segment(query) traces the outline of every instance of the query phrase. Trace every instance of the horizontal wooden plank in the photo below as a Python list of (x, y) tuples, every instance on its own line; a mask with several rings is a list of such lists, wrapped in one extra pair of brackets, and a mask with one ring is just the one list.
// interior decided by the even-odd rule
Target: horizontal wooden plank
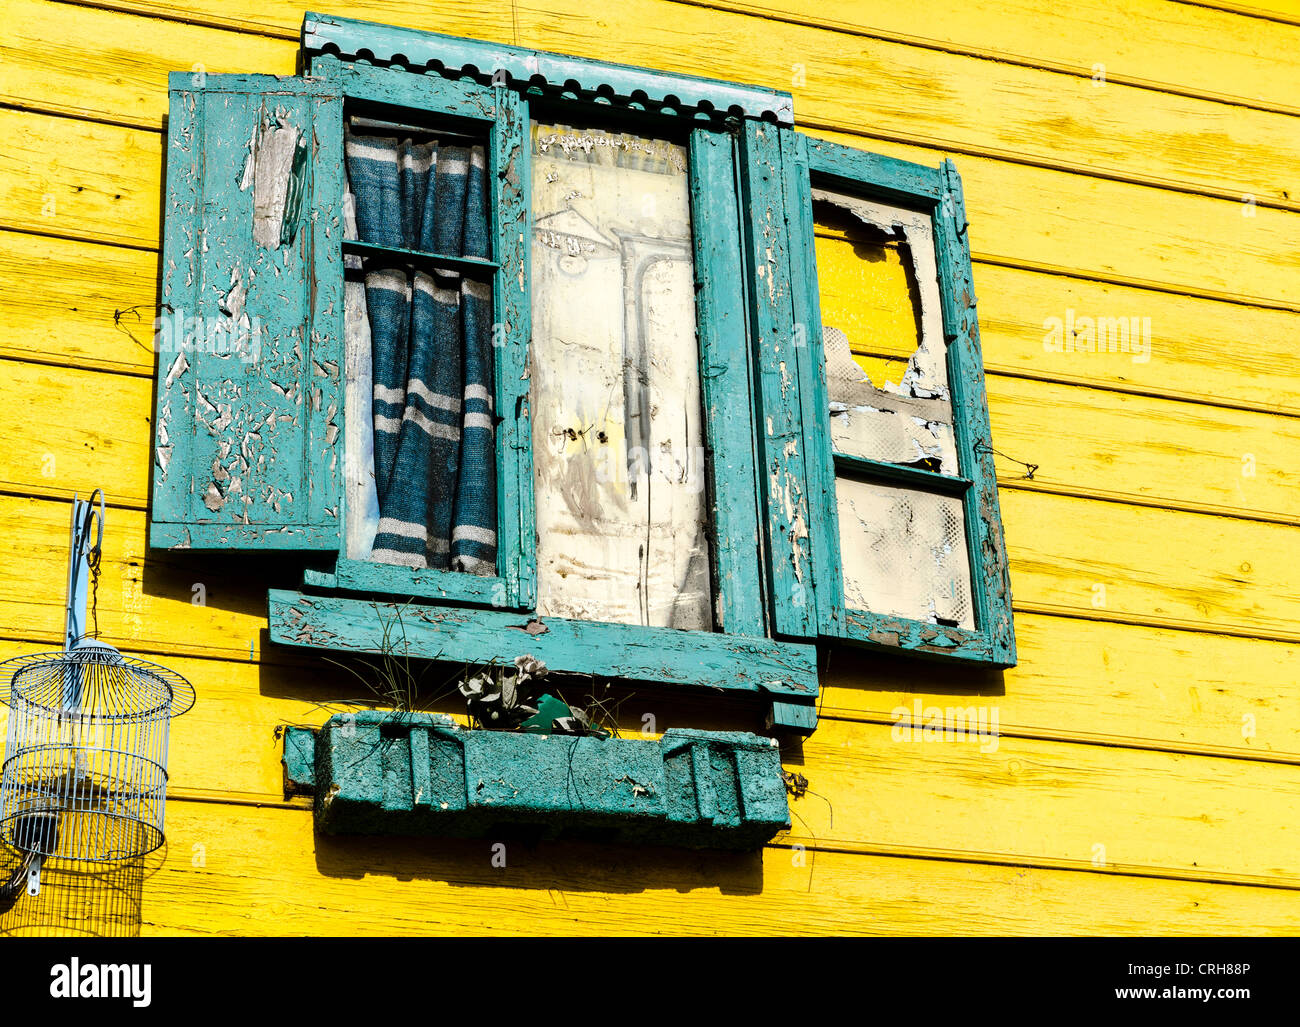
[(1300, 545), (1300, 528), (1007, 489), (999, 494), (1010, 559), (1013, 594), (1017, 608), (1041, 612), (1070, 612), (1086, 616), (1300, 642), (1300, 587), (1285, 557)]
[[(1035, 487), (1057, 492), (1300, 523), (1300, 490), (1289, 457), (1300, 450), (1300, 420), (1255, 412), (1192, 404), (994, 375), (987, 382), (995, 446), (1007, 455), (995, 458), (1004, 487)], [(151, 410), (152, 382), (149, 378), (10, 360), (0, 381), (0, 432), (15, 443), (0, 452), (0, 487), (17, 493), (65, 496), (93, 481), (105, 483), (116, 502), (143, 508), (147, 501), (152, 447)], [(1026, 469), (1006, 457), (1039, 465), (1032, 482), (1019, 480)], [(78, 416), (69, 416), (64, 404), (72, 396)], [(1188, 453), (1196, 454), (1196, 473), (1189, 473)], [(1063, 424), (1061, 411), (1072, 411)]]
[[(927, 145), (939, 140), (990, 155), (1208, 190), (1235, 197), (1248, 193), (1289, 205), (1300, 193), (1300, 144), (1288, 115), (1111, 83), (1005, 62), (974, 59), (953, 53), (663, 0), (636, 0), (598, 11), (578, 0), (552, 0), (542, 9), (519, 9), (510, 28), (473, 6), (439, 10), (403, 4), (388, 8), (380, 21), (475, 38), (516, 39), (522, 44), (573, 55), (792, 90), (799, 121), (833, 129), (869, 128), (871, 135)], [(135, 38), (148, 47), (150, 32), (115, 24), (142, 18), (103, 11), (94, 15), (41, 0), (20, 0), (13, 20), (23, 41), (6, 57), (17, 67), (7, 95), (20, 102), (30, 96), (75, 107), (94, 103), (87, 83), (114, 76), (114, 52), (102, 48), (102, 38)], [(66, 41), (67, 80), (52, 81), (36, 60), (51, 34)], [(234, 52), (235, 46), (207, 40), (213, 30), (193, 25), (191, 54)], [(270, 11), (280, 32), (298, 31), (302, 11), (281, 8)], [(222, 16), (218, 8), (186, 5), (182, 17)], [(62, 84), (73, 96), (59, 101), (55, 89)], [(271, 71), (275, 68), (244, 65), (242, 71)], [(348, 8), (337, 15), (367, 17)]]
[[(308, 811), (170, 801), (167, 812), (168, 845), (146, 861), (139, 878), (141, 935), (266, 935), (638, 935), (972, 935), (1288, 935), (1300, 930), (1300, 894), (1291, 891), (1121, 876), (1113, 873), (1052, 870), (769, 847), (758, 854), (729, 854), (571, 844), (505, 845), (506, 866), (494, 866), (490, 842), (316, 837)], [(35, 903), (18, 903), (0, 919), (0, 931), (17, 934), (49, 912)], [(103, 917), (121, 903), (86, 904)]]
[[(1199, 402), (1236, 404), (1264, 411), (1300, 412), (1300, 365), (1290, 357), (1294, 339), (1300, 336), (1300, 313), (1256, 307), (1033, 272), (979, 262), (974, 270), (985, 366), (990, 371), (1181, 398)], [(1151, 326), (1151, 360), (1135, 363), (1132, 353), (1068, 352), (1047, 347), (1048, 318), (1066, 319), (1069, 311), (1092, 317), (1149, 317)]]
[(0, 355), (151, 375), (154, 367), (153, 325), (158, 297), (158, 253), (10, 231), (0, 231), (0, 279), (25, 283), (24, 288), (0, 290), (0, 319), (9, 329), (0, 343)]
[[(841, 647), (824, 653), (822, 715), (826, 718), (872, 720), (892, 726), (901, 708), (910, 714), (918, 698), (924, 707), (996, 709), (1000, 735), (1300, 763), (1300, 712), (1288, 696), (1300, 664), (1300, 651), (1288, 644), (1024, 614), (1016, 618), (1020, 665), (1004, 674), (976, 669), (960, 670)], [(369, 664), (334, 653), (259, 648), (259, 661), (200, 659), (171, 653), (154, 657), (193, 683), (199, 698), (193, 709), (173, 724), (170, 783), (186, 795), (281, 800), (280, 748), (272, 733), (279, 724), (319, 727), (331, 714), (378, 701), (374, 693), (336, 659), (378, 684)], [(623, 734), (659, 733), (672, 727), (764, 731), (758, 707), (661, 689), (626, 687), (599, 692)], [(453, 687), (463, 668), (414, 664), (423, 708), (464, 717), (464, 707)], [(0, 660), (47, 648), (49, 642), (0, 641)], [(565, 698), (585, 705), (590, 688), (565, 686)]]
[[(1300, 888), (1300, 848), (1294, 843), (1300, 809), (1300, 766), (998, 736), (988, 719), (973, 724), (940, 714), (927, 730), (909, 720), (891, 726), (825, 719), (803, 745), (799, 771), (809, 779), (809, 794), (791, 801), (794, 840), (834, 846), (865, 840), (879, 850), (1004, 860), (1015, 863), (1091, 866), (1096, 860), (1117, 869), (1255, 882), (1266, 880)], [(975, 707), (976, 717), (992, 717), (987, 700), (942, 706)], [(789, 770), (796, 758), (789, 752), (782, 757)]]
[(144, 508), (148, 496), (153, 435), (152, 379), (138, 376), (8, 360), (0, 364), (0, 431), (9, 443), (0, 454), (0, 488), (16, 492), (69, 497), (76, 491), (86, 493), (96, 487), (104, 488), (111, 502)]
[(257, 35), (213, 31), (168, 20), (123, 15), (98, 8), (36, 0), (9, 0), (4, 41), (0, 43), (0, 100), (76, 116), (160, 128), (167, 111), (168, 72), (192, 71), (195, 85), (201, 85), (204, 75), (230, 72), (295, 73), (296, 43)]
[[(1300, 313), (1237, 305), (984, 264), (975, 269), (985, 366), (991, 372), (1147, 393), (1194, 401), (1300, 413), (1300, 365), (1290, 356), (1300, 330)], [(0, 231), (0, 277), (27, 282), (28, 287), (0, 292), (0, 317), (11, 329), (0, 343), (0, 355), (87, 367), (153, 374), (152, 318), (157, 295), (157, 255), (149, 252), (18, 232)], [(1135, 363), (1129, 353), (1055, 352), (1044, 347), (1046, 318), (1064, 318), (1071, 309), (1081, 316), (1150, 316), (1152, 327), (1151, 360)], [(845, 306), (863, 303), (863, 295), (847, 292)], [(1231, 339), (1232, 360), (1224, 360), (1224, 339)]]
[(165, 137), (156, 132), (0, 108), (0, 133), (9, 143), (0, 154), (0, 227), (157, 250), (160, 243), (159, 229)]
[(1031, 480), (1035, 487), (1078, 495), (1268, 518), (1300, 525), (1300, 486), (1291, 463), (1300, 450), (1300, 420), (1261, 413), (1197, 405), (1113, 392), (993, 376), (986, 378), (994, 446), (1007, 455), (994, 458), (1003, 487), (1028, 487), (1031, 482), (1015, 480), (1029, 470), (1014, 461), (1037, 464)]
[[(1099, 280), (1300, 310), (1300, 295), (1294, 277), (1296, 213), (1226, 200), (1147, 188), (1125, 182), (1060, 172), (964, 154), (939, 144), (930, 149), (883, 140), (864, 140), (836, 132), (812, 130), (808, 134), (917, 163), (937, 163), (946, 157), (954, 160), (962, 179), (974, 260), (1094, 278)], [(1033, 313), (1039, 325), (1047, 316), (1066, 316), (1059, 303)], [(1122, 311), (1143, 316), (1145, 309)], [(1213, 262), (1205, 259), (1207, 251), (1216, 254)]]
[[(1277, 555), (1295, 550), (1299, 528), (1005, 489), (1001, 497), (1016, 608), (1285, 640), (1300, 640), (1300, 596), (1287, 562)], [(118, 508), (109, 513), (98, 603), (99, 624), (106, 640), (155, 651), (245, 659), (265, 646), (267, 588), (297, 588), (302, 566), (289, 559), (271, 560), (264, 554), (205, 556), (197, 552), (158, 551), (141, 567), (145, 549), (145, 518), (142, 512)], [(0, 625), (8, 638), (57, 638), (62, 619), (68, 503), (0, 495), (0, 531), (10, 542), (11, 558), (0, 565)], [(196, 583), (205, 585), (207, 609), (192, 606)], [(99, 482), (87, 481), (75, 487), (86, 493)]]
[(972, 704), (997, 707), (1001, 732), (1104, 744), (1166, 748), (1171, 750), (1300, 761), (1300, 707), (1289, 697), (1300, 675), (1300, 647), (1287, 643), (1022, 613), (1015, 618), (1019, 665), (1002, 673), (970, 670), (960, 673), (919, 665), (915, 660), (839, 647), (823, 658), (822, 717), (867, 718), (892, 725), (900, 708), (912, 711), (917, 698), (926, 706), (957, 707)]
[(727, 8), (779, 19), (792, 19), (839, 30), (886, 36), (892, 39), (1093, 77), (1101, 66), (1108, 81), (1142, 84), (1146, 87), (1266, 105), (1274, 109), (1296, 110), (1296, 83), (1288, 55), (1300, 46), (1300, 33), (1284, 27), (1197, 6), (1173, 6), (1166, 0), (1139, 0), (1119, 6), (1104, 0), (1081, 0), (1064, 7), (1033, 0), (970, 0), (958, 6), (942, 0), (914, 0), (906, 6), (857, 0), (812, 0), (783, 4), (762, 0), (709, 0), (704, 6)]
[(1231, 0), (1174, 0), (1176, 3), (1210, 8), (1240, 16), (1259, 18), (1286, 25), (1300, 25), (1300, 14), (1295, 7), (1294, 0), (1255, 0), (1245, 3), (1236, 3)]
[[(1300, 213), (1258, 207), (1246, 218), (1243, 204), (955, 154), (965, 191), (975, 259), (1097, 278), (1300, 309), (1300, 290), (1293, 272)], [(159, 210), (163, 163), (163, 137), (148, 131), (0, 108), (0, 127), (12, 145), (0, 159), (0, 227), (147, 248), (159, 246)], [(870, 142), (870, 148), (914, 162), (936, 164), (947, 152), (897, 144)], [(1063, 303), (1055, 302), (1033, 313), (1039, 325), (1048, 316), (1065, 317)], [(818, 133), (836, 141), (862, 145), (864, 141), (840, 134)], [(1145, 306), (1118, 312), (1147, 316)]]

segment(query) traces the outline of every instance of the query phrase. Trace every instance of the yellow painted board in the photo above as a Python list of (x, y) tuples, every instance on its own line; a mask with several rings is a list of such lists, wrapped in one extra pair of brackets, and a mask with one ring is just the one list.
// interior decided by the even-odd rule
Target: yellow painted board
[[(1013, 592), (1018, 610), (1067, 613), (1087, 617), (1291, 640), (1300, 639), (1300, 595), (1286, 554), (1295, 552), (1300, 527), (1057, 496), (1047, 493), (1003, 490), (1001, 500), (1010, 555)], [(141, 566), (145, 551), (145, 514), (132, 509), (113, 509), (107, 532), (97, 611), (105, 639), (163, 652), (248, 658), (250, 643), (261, 652), (266, 622), (266, 588), (293, 587), (302, 580), (292, 561), (179, 551), (157, 551)], [(0, 564), (0, 625), (5, 636), (16, 638), (56, 638), (61, 628), (68, 503), (0, 495), (0, 532), (10, 543), (10, 558)], [(192, 606), (195, 584), (206, 586), (207, 607)]]
[[(940, 707), (997, 709), (997, 729), (1005, 735), (1300, 762), (1300, 714), (1288, 696), (1300, 668), (1300, 653), (1294, 645), (1022, 613), (1016, 620), (1020, 665), (1004, 675), (980, 670), (961, 670), (842, 647), (823, 652), (822, 716), (895, 723), (901, 709)], [(195, 708), (173, 724), (172, 785), (191, 794), (253, 796), (269, 801), (281, 800), (280, 746), (272, 734), (278, 724), (313, 726), (373, 696), (348, 672), (328, 661), (339, 654), (263, 649), (257, 663), (167, 655), (154, 657), (192, 682), (199, 696)], [(660, 732), (672, 727), (762, 731), (762, 711), (753, 705), (704, 697), (688, 700), (669, 691), (633, 687), (617, 691), (618, 721), (625, 733), (636, 733), (648, 722)], [(457, 668), (428, 670), (422, 694), (438, 712), (463, 714), (463, 705), (451, 690)], [(49, 642), (0, 641), (0, 659), (48, 648)], [(580, 685), (573, 701), (587, 702)]]
[(0, 364), (0, 435), (7, 443), (0, 451), (0, 489), (22, 493), (70, 497), (77, 490), (83, 495), (101, 486), (113, 502), (127, 502), (143, 508), (148, 496), (153, 446), (152, 408), (153, 380), (142, 376), (9, 360)]
[(1300, 680), (1300, 649), (1295, 644), (1025, 613), (1015, 619), (1019, 665), (1006, 671), (956, 670), (839, 645), (822, 656), (822, 716), (869, 717), (891, 725), (920, 698), (923, 707), (996, 706), (1001, 731), (1107, 744), (1148, 746), (1300, 761), (1300, 706), (1292, 700), (1295, 682)]
[[(1300, 586), (1294, 573), (1292, 556), (1300, 545), (1300, 529), (1292, 526), (1095, 501), (1036, 492), (1001, 490), (1000, 500), (1009, 551), (1013, 594), (1018, 608), (1052, 612), (1068, 611), (1088, 616), (1294, 641), (1300, 640)], [(1186, 454), (1188, 474), (1196, 473), (1198, 454)]]
[[(985, 369), (1076, 383), (1137, 390), (1206, 402), (1237, 403), (1263, 410), (1300, 411), (1300, 363), (1293, 359), (1294, 340), (1300, 337), (1300, 313), (1255, 307), (1032, 272), (984, 263), (973, 268)], [(1132, 353), (1064, 352), (1049, 348), (1049, 317), (1065, 320), (1070, 311), (1092, 317), (1149, 317), (1151, 324), (1151, 358), (1145, 362), (1134, 362)]]
[[(810, 129), (809, 135), (931, 166), (950, 156), (961, 173), (974, 259), (1141, 286), (1300, 309), (1300, 291), (1293, 271), (1300, 256), (1293, 212), (1198, 195), (1144, 187), (1123, 182), (971, 156), (942, 147), (924, 148), (880, 140), (865, 140), (839, 133)], [(1137, 297), (1122, 308), (1078, 313), (1153, 316), (1149, 299)], [(1065, 318), (1066, 304), (1058, 300), (1021, 313), (1039, 325), (1050, 316)]]
[(0, 231), (0, 281), (25, 283), (23, 287), (0, 290), (0, 320), (7, 328), (0, 345), (0, 355), (152, 375), (155, 361), (152, 326), (158, 297), (158, 253), (11, 231)]
[[(1259, 515), (1300, 524), (1300, 483), (1292, 467), (1300, 451), (1300, 422), (1295, 418), (991, 375), (986, 379), (994, 445), (1012, 458), (1038, 464), (1032, 483), (1042, 488), (1129, 501)], [(1027, 471), (1002, 455), (994, 456), (1002, 485), (1029, 485), (1012, 479)]]
[[(1297, 82), (1290, 55), (1300, 48), (1300, 31), (1285, 25), (1245, 18), (1199, 6), (1180, 6), (1164, 0), (1135, 0), (1120, 6), (1105, 0), (1080, 0), (1065, 6), (1034, 0), (970, 0), (957, 6), (944, 0), (915, 0), (903, 6), (878, 0), (807, 0), (783, 5), (766, 0), (717, 0), (709, 5), (813, 23), (842, 30), (880, 34), (900, 40), (1017, 61), (1081, 74), (1216, 97), (1235, 97), (1276, 108), (1296, 110)], [(1295, 16), (1295, 0), (1282, 0)]]
[(228, 72), (255, 72), (294, 75), (297, 44), (256, 34), (218, 31), (155, 18), (126, 16), (107, 10), (35, 0), (7, 0), (6, 31), (0, 45), (0, 98), (8, 102), (80, 117), (111, 120), (119, 123), (159, 128), (168, 109), (168, 72), (191, 71), (195, 85), (201, 85), (204, 75)]
[(1014, 862), (1086, 867), (1101, 864), (1127, 870), (1254, 881), (1271, 880), (1300, 888), (1300, 766), (1098, 745), (998, 736), (986, 718), (979, 733), (955, 716), (925, 714), (930, 730), (822, 718), (815, 733), (802, 743), (801, 764), (791, 752), (783, 752), (783, 763), (808, 777), (809, 793), (792, 801), (792, 840), (834, 847), (864, 844), (874, 849), (904, 853), (921, 852)]
[(1244, 3), (1237, 3), (1232, 0), (1175, 0), (1176, 3), (1201, 5), (1232, 13), (1237, 15), (1272, 19), (1276, 23), (1291, 25), (1300, 25), (1300, 4), (1295, 0), (1254, 0)]
[[(1300, 419), (994, 375), (987, 382), (995, 444), (1006, 456), (994, 457), (1004, 487), (1031, 487), (1070, 494), (1300, 523), (1300, 484), (1292, 472), (1293, 454), (1300, 453)], [(151, 401), (153, 382), (147, 377), (9, 360), (0, 382), (0, 434), (13, 443), (0, 451), (0, 488), (24, 494), (66, 496), (98, 480), (111, 489), (114, 501), (144, 508), (148, 494), (152, 448)], [(1007, 457), (1039, 465), (1032, 480), (1019, 480), (1027, 470)], [(69, 396), (76, 400), (70, 412), (65, 404)]]
[[(1259, 207), (1246, 219), (1240, 203), (1007, 163), (956, 155), (964, 181), (976, 259), (1210, 295), (1251, 298), (1300, 310), (1300, 288), (1293, 270), (1300, 255), (1300, 213)], [(148, 131), (0, 108), (0, 129), (12, 145), (0, 158), (0, 227), (150, 248), (158, 247), (163, 138)], [(867, 148), (935, 165), (942, 152), (872, 142)], [(1049, 316), (1065, 317), (1066, 295), (1022, 313), (1040, 325)], [(1096, 311), (1110, 316), (1155, 316), (1140, 296), (1120, 309)]]
[[(1201, 402), (1234, 404), (1300, 413), (1300, 363), (1293, 359), (1294, 339), (1300, 335), (1300, 314), (1136, 289), (982, 263), (975, 269), (985, 366), (991, 372), (1146, 392)], [(9, 329), (0, 345), (0, 355), (82, 366), (152, 374), (151, 321), (157, 296), (157, 253), (19, 232), (0, 231), (0, 279), (28, 282), (28, 288), (0, 291), (0, 317)], [(1044, 322), (1049, 315), (1064, 318), (1069, 310), (1088, 316), (1147, 316), (1152, 322), (1151, 360), (1135, 363), (1129, 353), (1050, 352), (1044, 345)], [(842, 300), (848, 307), (861, 300), (849, 292)], [(822, 267), (831, 286), (836, 265)], [(1225, 359), (1225, 340), (1230, 340), (1231, 359)], [(115, 325), (114, 312), (125, 311)]]
[[(838, 130), (866, 130), (875, 135), (928, 145), (937, 141), (991, 155), (1217, 191), (1236, 197), (1246, 192), (1284, 202), (1300, 197), (1300, 140), (1289, 115), (1111, 83), (1098, 88), (1091, 79), (1034, 68), (664, 0), (635, 0), (596, 10), (582, 0), (550, 0), (544, 6), (517, 10), (518, 44), (582, 56), (792, 90), (800, 121)], [(94, 81), (104, 77), (127, 78), (116, 69), (112, 51), (101, 57), (89, 24), (148, 20), (106, 12), (100, 20), (47, 0), (20, 0), (14, 11), (25, 41), (7, 60), (19, 66), (9, 96), (20, 103), (39, 98), (76, 107), (92, 103)], [(412, 7), (391, 7), (383, 19), (387, 23), (426, 25), (442, 32), (511, 41), (496, 18), (481, 19), (478, 5), (453, 8), (449, 17), (412, 16)], [(24, 66), (45, 52), (51, 39), (70, 38), (68, 78), (48, 84)], [(187, 31), (194, 40), (192, 54), (201, 55), (218, 45), (202, 41), (215, 30), (196, 25)], [(149, 30), (116, 25), (110, 34), (149, 43)], [(60, 101), (53, 89), (61, 84), (72, 88), (76, 97)], [(79, 34), (89, 35), (83, 59), (74, 56)], [(276, 70), (244, 65), (242, 70)]]
[[(523, 39), (512, 40), (516, 19), (508, 0), (486, 0), (476, 6), (472, 16), (464, 8), (463, 0), (341, 0), (328, 13), (332, 15), (502, 42), (517, 41), (520, 46), (534, 46)], [(100, 6), (164, 18), (190, 20), (200, 24), (254, 31), (297, 41), (305, 8), (296, 0), (197, 0), (189, 4), (172, 0), (110, 0)]]
[[(1300, 928), (1300, 893), (1288, 890), (1133, 877), (1094, 871), (1047, 870), (938, 860), (769, 848), (758, 854), (727, 854), (569, 844), (505, 847), (506, 867), (493, 867), (489, 842), (316, 837), (308, 811), (171, 802), (167, 811), (168, 845), (144, 865), (139, 933), (149, 936), (198, 935), (642, 935), (1201, 935), (1295, 934)], [(17, 933), (24, 927), (22, 902), (0, 919), (0, 933)], [(89, 929), (98, 919), (84, 916), (66, 927)]]
[(0, 108), (0, 136), (7, 144), (0, 153), (0, 227), (152, 249), (159, 247), (159, 213), (161, 202), (164, 138), (159, 132)]

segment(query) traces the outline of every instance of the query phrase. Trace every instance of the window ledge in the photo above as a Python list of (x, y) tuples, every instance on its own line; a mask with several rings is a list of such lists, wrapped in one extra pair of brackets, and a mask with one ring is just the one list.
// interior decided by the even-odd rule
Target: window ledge
[(659, 740), (543, 735), (465, 728), (443, 715), (366, 711), (333, 716), (318, 733), (291, 727), (285, 735), (285, 788), (295, 793), (314, 792), (316, 830), (331, 835), (414, 835), (471, 838), (519, 836), (741, 850), (757, 848), (791, 825), (779, 750), (774, 740), (747, 733), (672, 729)]

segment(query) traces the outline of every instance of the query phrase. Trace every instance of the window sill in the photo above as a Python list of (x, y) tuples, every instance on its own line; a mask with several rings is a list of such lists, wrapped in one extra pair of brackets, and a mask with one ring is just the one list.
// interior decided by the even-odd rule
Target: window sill
[(399, 639), (402, 656), (476, 665), (507, 664), (526, 652), (545, 662), (551, 672), (684, 687), (729, 695), (747, 694), (770, 705), (769, 721), (777, 728), (805, 735), (814, 730), (819, 685), (814, 645), (739, 635), (548, 618), (539, 621), (530, 614), (489, 609), (409, 603), (271, 590), (268, 596), (269, 635), (273, 643), (354, 653), (382, 653), (384, 639)]

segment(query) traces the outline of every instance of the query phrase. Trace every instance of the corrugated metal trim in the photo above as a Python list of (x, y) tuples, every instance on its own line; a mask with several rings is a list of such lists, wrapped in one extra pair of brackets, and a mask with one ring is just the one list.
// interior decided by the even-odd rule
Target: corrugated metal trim
[(469, 73), (484, 84), (503, 71), (516, 88), (540, 85), (552, 91), (569, 93), (631, 109), (668, 110), (705, 118), (719, 115), (764, 118), (788, 125), (793, 123), (792, 97), (787, 92), (691, 76), (666, 73), (574, 57), (307, 12), (302, 27), (303, 65), (308, 67), (312, 56), (329, 53), (346, 60), (367, 60), (442, 74)]

